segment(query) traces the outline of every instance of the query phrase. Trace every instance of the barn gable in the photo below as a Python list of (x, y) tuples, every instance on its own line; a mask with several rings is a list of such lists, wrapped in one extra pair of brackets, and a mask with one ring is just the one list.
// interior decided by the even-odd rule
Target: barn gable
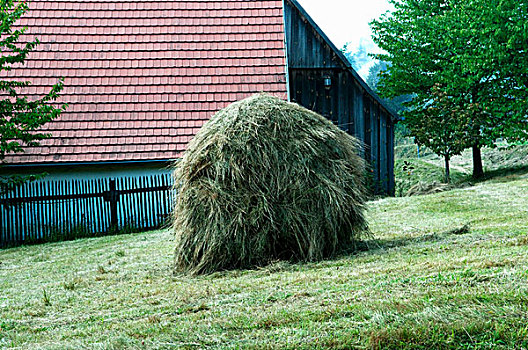
[(284, 0), (284, 4), (289, 90), (290, 99), (327, 117), (342, 129), (362, 140), (365, 146), (365, 157), (371, 165), (372, 176), (378, 192), (394, 193), (394, 139), (393, 141), (395, 115), (356, 73), (349, 62), (311, 18), (296, 0)]

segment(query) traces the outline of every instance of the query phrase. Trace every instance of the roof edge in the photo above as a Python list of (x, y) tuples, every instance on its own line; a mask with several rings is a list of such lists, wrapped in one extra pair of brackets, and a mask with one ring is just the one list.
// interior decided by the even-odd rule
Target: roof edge
[(393, 121), (397, 121), (400, 119), (397, 113), (384, 102), (379, 96), (376, 92), (374, 92), (358, 74), (354, 69), (351, 64), (345, 56), (342, 51), (338, 49), (328, 37), (317, 24), (313, 19), (297, 0), (284, 0), (291, 3), (310, 24), (323, 39), (326, 43), (342, 61), (347, 68), (354, 77), (359, 83), (362, 88), (374, 98), (376, 102), (380, 104), (391, 116)]

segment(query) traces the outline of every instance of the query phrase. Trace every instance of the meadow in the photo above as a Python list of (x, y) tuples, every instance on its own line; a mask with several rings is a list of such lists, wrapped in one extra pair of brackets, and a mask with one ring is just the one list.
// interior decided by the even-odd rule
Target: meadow
[(516, 172), (465, 187), (430, 195), (380, 199), (369, 203), (368, 219), (372, 235), (365, 239), (363, 249), (356, 253), (317, 263), (292, 264), (287, 262), (276, 262), (262, 269), (227, 271), (199, 277), (172, 275), (174, 245), (172, 235), (168, 230), (22, 247), (0, 251), (0, 349), (263, 349), (279, 348), (284, 349), (375, 349), (390, 348), (413, 349), (445, 348), (460, 349), (527, 349), (528, 342), (528, 172)]

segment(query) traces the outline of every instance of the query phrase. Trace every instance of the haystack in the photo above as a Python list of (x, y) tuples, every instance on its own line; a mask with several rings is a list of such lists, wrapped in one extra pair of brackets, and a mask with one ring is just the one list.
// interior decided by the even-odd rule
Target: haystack
[(261, 266), (278, 259), (297, 261), (316, 261), (353, 248), (367, 226), (364, 214), (365, 198), (364, 177), (364, 162), (359, 155), (359, 144), (357, 140), (341, 130), (323, 117), (296, 104), (286, 102), (272, 96), (261, 94), (235, 103), (220, 111), (205, 124), (189, 144), (183, 159), (177, 163), (174, 172), (177, 196), (174, 211), (174, 229), (176, 241), (175, 262), (176, 271), (194, 274), (209, 273), (220, 270)]

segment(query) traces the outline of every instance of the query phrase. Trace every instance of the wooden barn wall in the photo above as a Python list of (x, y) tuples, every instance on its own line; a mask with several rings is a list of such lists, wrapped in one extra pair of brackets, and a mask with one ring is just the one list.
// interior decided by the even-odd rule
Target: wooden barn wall
[(394, 122), (390, 121), (388, 131), (389, 137), (389, 141), (388, 148), (389, 152), (388, 169), (389, 182), (388, 187), (388, 193), (391, 195), (395, 195), (395, 179), (394, 172), (395, 154), (394, 150), (395, 142), (394, 144), (395, 133), (395, 129)]
[(381, 111), (380, 114), (380, 122), (379, 126), (380, 134), (380, 140), (379, 144), (380, 154), (379, 160), (380, 172), (380, 183), (383, 190), (389, 191), (388, 184), (389, 186), (389, 174), (388, 163), (389, 157), (388, 146), (387, 115)]
[[(326, 117), (344, 130), (355, 134), (354, 101), (343, 97), (347, 96), (351, 96), (354, 92), (353, 88), (349, 82), (346, 72), (342, 70), (332, 70), (324, 69), (320, 70), (302, 69), (290, 69), (290, 99)], [(324, 85), (324, 77), (329, 76), (336, 85), (333, 89), (326, 89)]]
[(313, 28), (288, 1), (285, 1), (285, 5), (284, 9), (286, 37), (288, 42), (287, 52), (288, 56), (288, 66), (291, 68), (344, 68), (342, 63), (331, 47), (322, 44), (322, 39), (314, 32)]
[[(392, 194), (394, 188), (393, 171), (394, 156), (393, 151), (393, 127), (389, 114), (382, 109), (379, 104), (354, 83), (354, 78), (350, 72), (340, 69), (290, 69), (290, 98), (292, 102), (298, 103), (328, 118), (336, 125), (362, 141), (365, 147), (364, 156), (370, 162), (372, 176), (376, 187), (376, 192), (383, 192)], [(333, 85), (328, 90), (324, 85), (324, 77), (330, 77)]]
[[(286, 36), (288, 56), (290, 100), (316, 112), (328, 118), (336, 125), (362, 141), (365, 145), (364, 156), (370, 164), (372, 177), (376, 192), (381, 193), (394, 194), (394, 174), (393, 170), (394, 156), (393, 124), (389, 115), (371, 95), (358, 83), (353, 75), (331, 48), (289, 2), (285, 1)], [(330, 87), (325, 87), (324, 82), (325, 78), (330, 78), (332, 83)]]
[(376, 192), (381, 192), (380, 183), (380, 168), (379, 164), (380, 156), (380, 149), (379, 145), (380, 135), (380, 130), (379, 126), (380, 122), (380, 109), (379, 105), (371, 103), (369, 104), (370, 108), (370, 133), (371, 139), (370, 146), (370, 155), (372, 170), (373, 181), (376, 187)]

